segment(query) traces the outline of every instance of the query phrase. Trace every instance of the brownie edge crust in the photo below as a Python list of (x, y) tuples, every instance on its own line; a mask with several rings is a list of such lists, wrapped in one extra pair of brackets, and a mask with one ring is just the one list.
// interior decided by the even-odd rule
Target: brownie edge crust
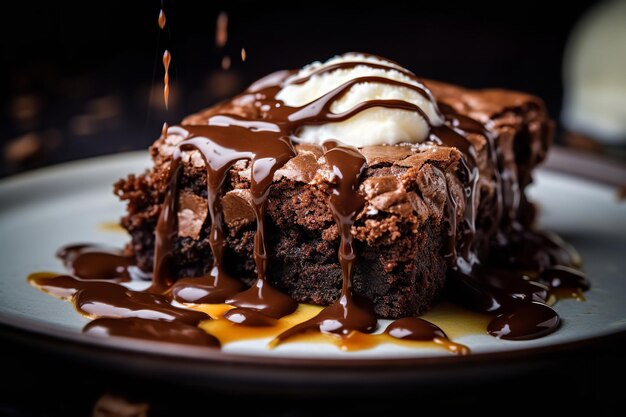
[[(352, 229), (359, 257), (354, 274), (354, 290), (372, 300), (378, 317), (389, 318), (417, 315), (428, 310), (445, 285), (448, 261), (443, 255), (450, 228), (446, 202), (451, 195), (459, 203), (454, 214), (460, 222), (465, 211), (462, 185), (461, 154), (458, 149), (425, 142), (417, 145), (380, 145), (361, 148), (368, 165), (359, 190), (366, 202)], [(514, 221), (528, 223), (530, 209), (522, 191), (531, 182), (531, 170), (544, 159), (551, 138), (552, 126), (541, 100), (530, 95), (502, 90), (469, 90), (433, 81), (426, 83), (442, 108), (478, 121), (492, 134), (499, 172), (490, 172), (488, 138), (474, 133), (465, 135), (476, 149), (480, 179), (477, 185), (476, 246), (479, 259), (488, 256), (490, 243)], [(275, 174), (267, 208), (266, 233), (270, 259), (268, 277), (271, 283), (300, 302), (327, 305), (339, 298), (342, 280), (338, 257), (339, 235), (328, 204), (330, 177), (321, 147), (314, 145), (296, 145), (297, 155)], [(130, 251), (136, 256), (138, 267), (147, 272), (152, 270), (155, 228), (164, 198), (173, 150), (183, 137), (170, 134), (157, 140), (151, 148), (154, 167), (141, 175), (132, 175), (115, 183), (115, 193), (127, 203), (127, 214), (120, 223), (131, 235)], [(179, 231), (174, 243), (175, 270), (178, 278), (200, 276), (209, 271), (213, 260), (208, 241), (210, 224), (206, 200), (206, 170), (197, 152), (185, 152), (178, 204)], [(254, 214), (250, 205), (250, 171), (248, 162), (241, 161), (231, 169), (222, 196), (226, 236), (225, 267), (231, 275), (249, 285), (257, 278), (252, 254), (255, 229)], [(499, 192), (495, 177), (506, 171), (502, 187), (520, 189), (521, 201), (504, 202), (505, 213), (500, 224), (493, 225), (493, 199), (513, 194), (504, 189)], [(184, 119), (183, 124), (206, 124), (207, 118), (230, 105), (229, 113), (241, 111), (234, 103), (208, 109)]]

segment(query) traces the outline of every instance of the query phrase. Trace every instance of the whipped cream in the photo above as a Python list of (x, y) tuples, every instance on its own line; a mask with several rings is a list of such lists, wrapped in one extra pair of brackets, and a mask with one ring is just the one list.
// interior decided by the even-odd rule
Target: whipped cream
[[(425, 96), (409, 87), (381, 82), (371, 82), (355, 83), (347, 92), (332, 103), (330, 111), (336, 114), (349, 111), (359, 104), (373, 100), (397, 100), (415, 105), (426, 115), (428, 121), (418, 112), (405, 109), (378, 106), (365, 109), (346, 120), (318, 125), (305, 125), (299, 130), (297, 138), (301, 142), (322, 144), (325, 140), (334, 139), (356, 147), (375, 145), (406, 143), (421, 143), (429, 137), (430, 125), (436, 126), (444, 123), (430, 94)], [(414, 78), (408, 71), (394, 63), (372, 56), (355, 53), (348, 53), (331, 59), (323, 63), (315, 62), (302, 68), (298, 73), (288, 79), (276, 97), (288, 106), (301, 107), (313, 102), (349, 81), (364, 77), (379, 77), (407, 84), (428, 91), (426, 87)], [(340, 68), (319, 74), (315, 73), (336, 64), (347, 62), (362, 62), (362, 64), (348, 68)], [(306, 77), (311, 77), (302, 83), (292, 82)], [(381, 65), (386, 68), (375, 67)]]

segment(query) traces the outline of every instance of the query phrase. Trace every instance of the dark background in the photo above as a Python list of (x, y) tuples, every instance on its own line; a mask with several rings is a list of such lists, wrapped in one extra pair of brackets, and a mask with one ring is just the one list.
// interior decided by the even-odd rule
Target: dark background
[[(146, 147), (159, 135), (163, 121), (174, 123), (186, 115), (236, 92), (260, 76), (282, 68), (295, 68), (348, 51), (364, 51), (385, 56), (402, 64), (419, 75), (474, 87), (496, 86), (528, 91), (544, 98), (553, 117), (559, 116), (562, 95), (561, 64), (564, 46), (575, 21), (594, 3), (568, 2), (567, 7), (549, 7), (541, 1), (503, 2), (495, 6), (471, 2), (419, 1), (411, 7), (384, 1), (371, 8), (358, 3), (327, 6), (312, 1), (301, 7), (260, 2), (166, 1), (167, 29), (161, 33), (157, 25), (160, 0), (111, 1), (99, 2), (14, 2), (4, 8), (0, 33), (4, 76), (0, 77), (0, 150), (2, 154), (1, 176), (50, 163)], [(165, 47), (172, 51), (170, 110), (165, 112), (161, 91), (163, 72), (161, 57)], [(215, 47), (215, 21), (220, 9), (230, 13), (229, 40), (224, 49)], [(221, 59), (228, 54), (233, 59), (230, 71), (220, 69)], [(246, 47), (248, 61), (241, 62), (240, 49)]]
[[(263, 74), (282, 68), (294, 68), (347, 51), (366, 51), (393, 59), (422, 76), (474, 87), (495, 86), (528, 91), (544, 98), (552, 115), (558, 118), (562, 98), (561, 65), (564, 47), (573, 25), (593, 3), (569, 2), (560, 8), (544, 1), (502, 2), (496, 6), (464, 2), (459, 4), (438, 1), (416, 2), (413, 8), (382, 0), (376, 8), (356, 4), (327, 7), (312, 1), (304, 8), (291, 5), (206, 1), (164, 1), (168, 24), (164, 33), (157, 28), (160, 0), (94, 2), (13, 2), (3, 8), (0, 36), (2, 48), (2, 74), (0, 86), (0, 177), (44, 165), (102, 154), (145, 148), (159, 135), (163, 121), (174, 123), (185, 115), (235, 93)], [(261, 415), (347, 415), (352, 412), (385, 414), (396, 406), (414, 406), (415, 415), (425, 408), (459, 412), (484, 409), (490, 412), (539, 412), (547, 410), (565, 412), (587, 411), (611, 416), (622, 385), (610, 383), (624, 371), (624, 340), (560, 360), (556, 358), (539, 372), (503, 380), (378, 399), (371, 408), (375, 394), (368, 392), (334, 408), (325, 400), (254, 396), (244, 405), (236, 394), (189, 392), (172, 382), (155, 388), (154, 382), (138, 377), (119, 379), (111, 369), (107, 375), (79, 367), (66, 357), (63, 361), (23, 349), (19, 345), (2, 344), (12, 356), (3, 370), (14, 383), (0, 394), (0, 415), (68, 415), (75, 411), (87, 416), (98, 398), (108, 392), (151, 405), (154, 415), (174, 415), (182, 409), (189, 413), (200, 408), (210, 413), (210, 402), (226, 401)], [(162, 52), (167, 46), (172, 53), (170, 110), (165, 112), (162, 97)], [(215, 20), (221, 9), (230, 13), (229, 38), (225, 48), (215, 47)], [(225, 55), (232, 57), (232, 66), (227, 72), (219, 67)], [(240, 49), (245, 46), (248, 59), (241, 63)], [(69, 375), (71, 389), (59, 382)]]

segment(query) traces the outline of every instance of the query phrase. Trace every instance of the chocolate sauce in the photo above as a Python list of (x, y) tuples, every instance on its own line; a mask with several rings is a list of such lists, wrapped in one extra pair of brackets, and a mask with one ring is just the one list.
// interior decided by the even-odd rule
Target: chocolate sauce
[(245, 62), (247, 58), (247, 54), (245, 48), (242, 48), (241, 51), (241, 58), (242, 62)]
[(77, 310), (84, 315), (91, 317), (103, 317), (120, 318), (135, 317), (154, 320), (176, 321), (193, 325), (209, 318), (205, 313), (172, 306), (168, 297), (141, 291), (133, 291), (124, 286), (112, 282), (92, 280), (82, 280), (66, 275), (49, 276), (43, 275), (34, 275), (28, 278), (32, 284), (46, 292), (60, 298), (71, 300)]
[(471, 310), (494, 314), (498, 314), (532, 302), (547, 302), (550, 288), (543, 284), (532, 280), (526, 275), (520, 271), (488, 267), (477, 267), (469, 274), (454, 270), (449, 273), (449, 285), (448, 290), (451, 298), (456, 302)]
[(405, 339), (419, 341), (433, 340), (436, 338), (448, 339), (443, 331), (437, 326), (425, 320), (415, 317), (405, 317), (397, 320), (388, 325), (385, 331), (386, 334), (398, 339)]
[[(421, 84), (421, 82), (412, 72), (400, 67), (396, 67), (384, 64), (379, 64), (371, 62), (355, 61), (347, 61), (327, 66), (314, 70), (307, 75), (302, 77), (295, 78), (289, 81), (289, 84), (303, 84), (310, 80), (312, 77), (330, 73), (334, 71), (352, 69), (359, 66), (365, 66), (374, 69), (380, 69), (385, 71), (389, 71), (391, 70), (399, 72), (404, 75)], [(426, 97), (430, 97), (427, 94), (425, 89), (421, 89)]]
[[(301, 125), (317, 125), (344, 121), (369, 108), (380, 107), (404, 110), (418, 113), (423, 118), (430, 123), (429, 119), (422, 109), (416, 105), (402, 100), (388, 100), (380, 99), (364, 101), (341, 113), (334, 113), (330, 111), (332, 104), (347, 94), (354, 85), (365, 82), (386, 84), (406, 88), (425, 95), (423, 89), (415, 85), (382, 77), (369, 76), (353, 79), (348, 81), (326, 94), (301, 107), (293, 107), (282, 105), (276, 107), (276, 103), (270, 100), (266, 103), (267, 107), (261, 105), (261, 109), (268, 108), (265, 112), (265, 118), (273, 122), (290, 124), (291, 130), (295, 132)], [(275, 87), (271, 87), (267, 90), (273, 91)], [(264, 90), (259, 91), (262, 95)]]
[(422, 319), (415, 317), (405, 317), (397, 320), (388, 325), (384, 333), (396, 339), (416, 341), (432, 341), (442, 345), (448, 350), (453, 353), (461, 355), (466, 355), (470, 353), (469, 348), (463, 345), (450, 341), (442, 329), (434, 324)]
[(580, 258), (574, 249), (557, 236), (546, 232), (518, 228), (509, 230), (506, 235), (506, 239), (503, 244), (496, 244), (492, 247), (490, 258), (493, 262), (501, 264), (505, 266), (529, 270), (541, 271), (552, 266), (558, 265), (569, 267), (580, 267)]
[(174, 159), (171, 166), (170, 180), (155, 231), (155, 247), (153, 275), (151, 290), (157, 293), (166, 293), (171, 287), (171, 293), (176, 300), (189, 303), (220, 303), (241, 289), (242, 284), (224, 272), (222, 268), (223, 235), (221, 219), (222, 215), (220, 210), (216, 209), (215, 204), (209, 206), (209, 211), (213, 219), (209, 239), (213, 254), (213, 266), (207, 275), (201, 277), (183, 278), (179, 280), (172, 286), (176, 279), (175, 268), (174, 241), (178, 232), (177, 204), (178, 186), (181, 167), (179, 159)]
[(572, 289), (579, 289), (582, 291), (586, 291), (590, 289), (590, 284), (587, 278), (581, 271), (568, 267), (559, 265), (555, 265), (544, 269), (540, 274), (538, 278), (540, 282), (543, 282), (552, 289), (559, 289), (563, 288)]
[(248, 308), (237, 307), (226, 312), (223, 316), (224, 319), (237, 324), (253, 327), (267, 327), (276, 325), (276, 320), (258, 311)]
[(164, 54), (162, 59), (165, 72), (164, 77), (164, 91), (163, 89), (165, 107), (168, 109), (169, 101), (169, 68), (171, 61), (171, 55), (169, 51), (165, 50)]
[[(290, 297), (272, 286), (264, 275), (263, 279), (259, 277), (251, 287), (245, 291), (237, 294), (226, 300), (226, 303), (242, 308), (253, 310), (273, 318), (278, 318), (290, 314), (297, 309), (298, 303)], [(265, 257), (263, 263), (267, 262)], [(257, 269), (259, 268), (257, 262)]]
[(126, 281), (130, 281), (129, 267), (134, 265), (135, 261), (134, 256), (128, 255), (119, 250), (98, 245), (86, 244), (64, 246), (57, 252), (57, 256), (63, 261), (64, 265), (70, 273), (80, 278), (88, 280), (105, 280)]
[(557, 313), (550, 307), (542, 303), (536, 302), (532, 302), (515, 309), (510, 312), (499, 315), (490, 322), (488, 326), (488, 332), (495, 337), (510, 340), (525, 340), (538, 338), (554, 332), (558, 327), (560, 323), (560, 319)]
[[(488, 137), (490, 133), (486, 131), (483, 126), (469, 118), (457, 114), (444, 111), (445, 118), (449, 124), (432, 127), (429, 140), (440, 145), (456, 148), (460, 151), (462, 156), (458, 168), (464, 179), (464, 208), (463, 222), (459, 223), (457, 219), (457, 208), (459, 203), (451, 192), (444, 173), (440, 171), (446, 185), (447, 199), (446, 203), (448, 227), (446, 245), (446, 249), (443, 255), (447, 260), (450, 267), (469, 272), (477, 261), (473, 245), (476, 232), (476, 193), (479, 176), (476, 150), (473, 144), (464, 135), (469, 133), (478, 134)], [(492, 141), (488, 139), (488, 145), (492, 146)], [(497, 173), (495, 165), (491, 168)], [(490, 160), (491, 164), (495, 164), (495, 160)], [(456, 169), (455, 166), (448, 169)], [(493, 221), (499, 222), (499, 218)]]
[(112, 336), (133, 338), (154, 341), (165, 342), (206, 347), (220, 347), (219, 341), (214, 337), (196, 326), (191, 325), (180, 322), (171, 322), (145, 319), (134, 317), (128, 318), (101, 318), (93, 320), (84, 327), (83, 332), (94, 336), (103, 337), (108, 337)]
[(161, 212), (155, 230), (155, 245), (152, 283), (149, 291), (155, 293), (164, 293), (171, 287), (175, 280), (174, 271), (175, 265), (173, 240), (177, 233), (178, 221), (177, 217), (178, 209), (177, 198), (178, 192), (177, 185), (182, 169), (177, 160), (174, 160), (170, 168), (170, 183), (166, 190), (164, 200), (161, 206)]
[(166, 24), (166, 16), (163, 9), (160, 9), (158, 19), (158, 25), (161, 30), (163, 30)]

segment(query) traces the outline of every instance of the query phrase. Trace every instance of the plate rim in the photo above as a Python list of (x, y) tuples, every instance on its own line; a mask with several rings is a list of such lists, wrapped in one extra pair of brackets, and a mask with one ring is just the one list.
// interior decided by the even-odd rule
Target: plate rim
[(434, 366), (449, 366), (463, 364), (478, 364), (487, 362), (516, 360), (565, 352), (579, 350), (587, 347), (610, 343), (614, 340), (626, 338), (626, 329), (582, 339), (543, 346), (508, 350), (497, 352), (482, 352), (461, 356), (452, 354), (420, 357), (348, 358), (333, 358), (257, 355), (225, 352), (220, 349), (121, 337), (101, 338), (86, 334), (62, 329), (54, 329), (31, 320), (19, 318), (10, 322), (4, 317), (0, 315), (0, 334), (12, 336), (32, 342), (44, 336), (58, 344), (74, 345), (91, 349), (104, 349), (116, 355), (135, 354), (149, 355), (151, 359), (163, 358), (170, 360), (199, 362), (203, 365), (218, 363), (236, 365), (278, 366), (288, 368), (295, 366), (306, 369), (323, 367), (341, 369), (355, 369), (365, 367), (371, 369)]

